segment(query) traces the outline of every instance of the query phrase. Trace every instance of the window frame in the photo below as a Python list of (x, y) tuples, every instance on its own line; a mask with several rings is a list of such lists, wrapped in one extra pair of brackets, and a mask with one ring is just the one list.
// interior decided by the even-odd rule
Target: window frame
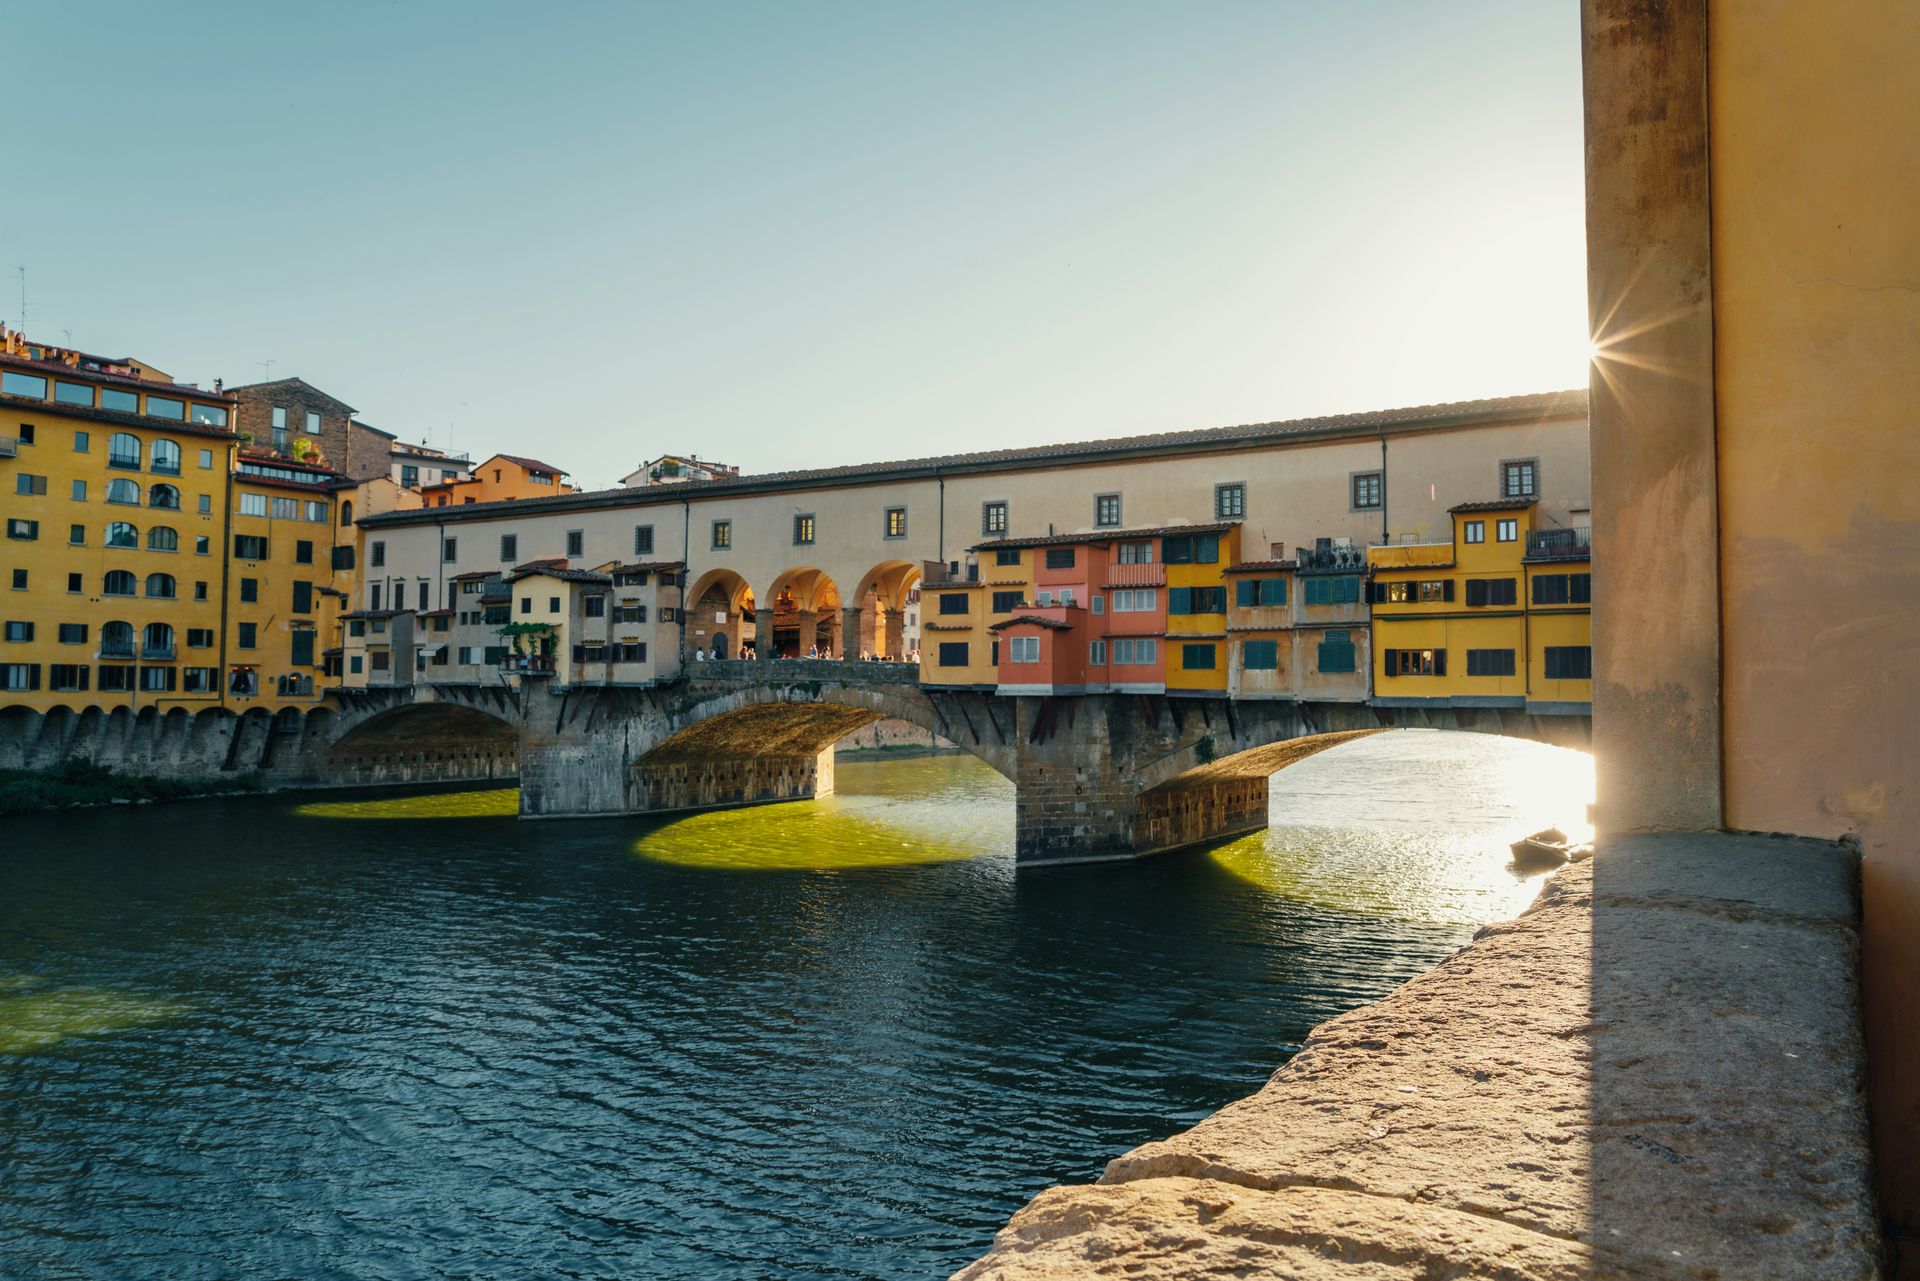
[[(1349, 512), (1377, 512), (1383, 510), (1385, 505), (1384, 473), (1380, 468), (1349, 472)], [(1369, 482), (1373, 489), (1373, 501), (1366, 503), (1360, 502), (1362, 482)]]
[[(1247, 485), (1243, 480), (1217, 482), (1214, 487), (1214, 513), (1216, 521), (1244, 520), (1246, 512)], [(1230, 494), (1235, 499), (1230, 509), (1226, 500)]]
[(1113, 529), (1122, 527), (1123, 493), (1117, 492), (1096, 493), (1093, 497), (1094, 505), (1093, 526), (1097, 529)]

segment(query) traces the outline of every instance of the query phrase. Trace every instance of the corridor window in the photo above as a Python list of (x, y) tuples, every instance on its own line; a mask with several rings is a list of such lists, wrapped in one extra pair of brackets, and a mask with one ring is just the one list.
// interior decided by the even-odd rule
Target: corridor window
[(385, 555), (386, 549), (384, 541), (374, 541), (369, 544), (369, 567), (383, 567), (387, 561)]
[(517, 560), (517, 535), (500, 535), (500, 554), (499, 559), (503, 562), (511, 562)]
[(730, 549), (731, 543), (731, 520), (714, 520), (711, 526), (711, 548), (718, 550)]
[(1095, 495), (1094, 525), (1100, 528), (1109, 528), (1118, 527), (1121, 523), (1121, 495), (1115, 493)]
[(884, 513), (884, 537), (890, 539), (900, 539), (907, 537), (907, 509), (903, 507), (887, 507)]
[(1005, 500), (996, 500), (982, 503), (982, 533), (986, 535), (1004, 535), (1009, 529), (1009, 503)]
[(1245, 515), (1245, 484), (1240, 482), (1232, 482), (1215, 485), (1215, 515), (1218, 520), (1237, 520)]
[(1272, 671), (1278, 669), (1278, 642), (1270, 639), (1262, 640), (1248, 639), (1242, 642), (1242, 666), (1244, 670)]
[(566, 532), (566, 555), (570, 558), (582, 556), (584, 552), (584, 532), (580, 530), (571, 530)]
[(1513, 649), (1468, 649), (1467, 654), (1467, 676), (1513, 676), (1516, 670), (1515, 655)]
[(1517, 460), (1506, 460), (1501, 463), (1501, 496), (1507, 498), (1533, 497), (1537, 495), (1538, 469), (1538, 459), (1521, 459)]
[(1184, 670), (1215, 670), (1217, 663), (1217, 648), (1211, 644), (1183, 644), (1182, 649), (1182, 662)]
[(1591, 646), (1549, 646), (1544, 649), (1545, 678), (1556, 680), (1591, 680)]
[(1383, 476), (1379, 471), (1353, 473), (1351, 480), (1351, 509), (1356, 510), (1378, 510), (1383, 504)]
[(1021, 664), (1038, 663), (1040, 659), (1039, 647), (1040, 643), (1038, 637), (1011, 637), (1009, 641), (1009, 656), (1012, 663)]
[(793, 530), (793, 541), (795, 545), (812, 545), (815, 541), (815, 514), (800, 514), (795, 516)]
[(443, 541), (442, 555), (443, 563), (451, 563), (457, 560), (457, 537), (445, 537)]

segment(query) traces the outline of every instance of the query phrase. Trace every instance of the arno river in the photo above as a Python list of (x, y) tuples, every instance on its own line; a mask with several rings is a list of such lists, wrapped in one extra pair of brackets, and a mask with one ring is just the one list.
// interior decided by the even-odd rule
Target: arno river
[(1212, 851), (1013, 874), (1011, 787), (970, 757), (841, 764), (833, 800), (656, 822), (516, 822), (511, 792), (250, 799), (8, 820), (0, 832), (0, 1276), (15, 1278), (934, 1277), (970, 1259), (1023, 1200), (1053, 1182), (1095, 1178), (1108, 1158), (1256, 1089), (1318, 1023), (1434, 965), (1482, 923), (1520, 910), (1538, 889), (1506, 869), (1506, 840), (1551, 821), (1577, 826), (1592, 785), (1587, 757), (1509, 740), (1406, 731), (1343, 745), (1275, 777), (1271, 831)]

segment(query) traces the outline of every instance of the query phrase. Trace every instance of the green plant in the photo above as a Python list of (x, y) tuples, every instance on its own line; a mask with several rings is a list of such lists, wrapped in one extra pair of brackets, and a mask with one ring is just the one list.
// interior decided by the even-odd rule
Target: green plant
[(297, 460), (304, 462), (310, 460), (316, 452), (316, 448), (311, 440), (304, 438), (293, 441), (292, 450), (293, 457)]

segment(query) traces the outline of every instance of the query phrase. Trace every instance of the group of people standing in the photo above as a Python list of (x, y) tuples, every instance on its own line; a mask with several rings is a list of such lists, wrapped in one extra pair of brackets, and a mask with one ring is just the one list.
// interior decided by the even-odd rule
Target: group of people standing
[[(754, 661), (757, 657), (755, 643), (742, 640), (736, 652), (729, 652), (729, 643), (725, 637), (715, 637), (709, 646), (695, 645), (692, 651), (692, 662), (721, 661), (735, 659), (742, 661)], [(775, 654), (777, 658), (803, 658), (817, 660), (833, 660), (831, 646), (815, 643), (803, 654)], [(862, 650), (858, 661), (875, 662), (920, 662), (917, 648), (904, 657), (878, 654)]]

